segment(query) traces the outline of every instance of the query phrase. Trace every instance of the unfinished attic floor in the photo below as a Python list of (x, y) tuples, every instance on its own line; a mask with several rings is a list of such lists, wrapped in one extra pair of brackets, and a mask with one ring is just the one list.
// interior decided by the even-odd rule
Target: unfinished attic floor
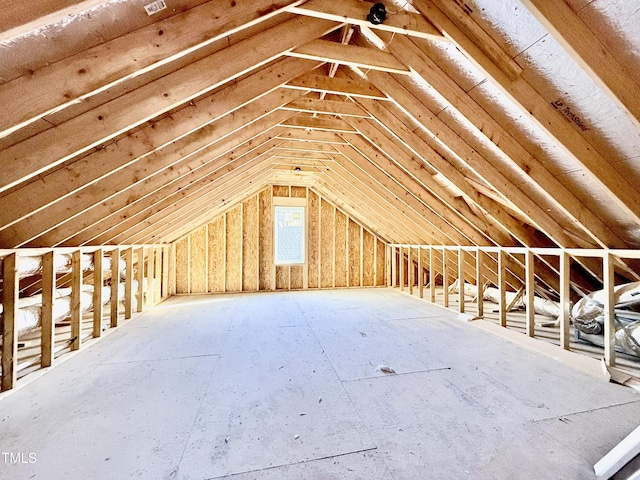
[[(595, 479), (591, 466), (639, 424), (640, 395), (632, 389), (608, 383), (456, 319), (456, 314), (390, 289), (351, 289), (347, 290), (176, 297), (126, 323), (99, 342), (0, 400), (0, 479), (237, 479)], [(398, 373), (389, 375), (375, 369), (385, 363)], [(6, 453), (23, 454), (16, 465)]]

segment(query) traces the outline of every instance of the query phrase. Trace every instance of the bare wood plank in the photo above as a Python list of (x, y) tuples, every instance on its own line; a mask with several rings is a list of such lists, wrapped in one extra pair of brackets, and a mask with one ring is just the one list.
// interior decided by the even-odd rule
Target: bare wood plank
[(531, 337), (535, 336), (535, 311), (534, 307), (535, 291), (535, 268), (534, 255), (531, 250), (527, 250), (525, 254), (525, 282), (526, 298), (525, 302), (526, 308), (526, 321), (525, 326), (526, 334)]
[(407, 247), (408, 265), (408, 290), (409, 294), (413, 295), (414, 279), (414, 272), (412, 256), (412, 249), (409, 245), (409, 247)]
[(238, 267), (240, 277), (239, 282), (239, 290), (243, 292), (244, 274), (243, 267), (245, 251), (244, 253), (244, 240), (243, 236), (244, 226), (244, 212), (245, 202), (241, 202), (239, 206), (239, 234), (240, 238), (239, 245), (239, 269)]
[(299, 290), (304, 288), (304, 265), (289, 265), (289, 290)]
[[(222, 16), (217, 13), (221, 6), (215, 2), (207, 2), (173, 16), (105, 42), (6, 83), (0, 87), (0, 103), (6, 107), (6, 113), (0, 121), (0, 131), (10, 131), (54, 111), (61, 109), (130, 78), (141, 70), (148, 72), (210, 44), (236, 30), (269, 18), (276, 14), (276, 9), (270, 9), (272, 0), (259, 0), (251, 3), (239, 3), (234, 9), (227, 9)], [(25, 92), (28, 88), (30, 95), (16, 95), (16, 92)], [(260, 13), (265, 8), (270, 8), (269, 14)], [(209, 18), (208, 22), (202, 22), (201, 18)], [(23, 5), (24, 12), (30, 9)]]
[(271, 266), (273, 263), (273, 224), (272, 187), (268, 188), (259, 193), (260, 203), (260, 237), (259, 241), (260, 251), (260, 290), (269, 290), (272, 288), (271, 283)]
[(351, 285), (351, 270), (350, 265), (352, 252), (350, 246), (350, 229), (351, 221), (350, 217), (346, 215), (345, 245), (346, 259), (345, 267), (346, 269), (346, 285), (347, 287)]
[(19, 280), (17, 266), (18, 258), (16, 253), (11, 253), (3, 258), (3, 318), (2, 367), (1, 386), (0, 391), (5, 391), (14, 388), (17, 378), (17, 361), (18, 333), (16, 325), (18, 310), (19, 286)]
[[(503, 172), (491, 165), (484, 156), (470, 146), (462, 137), (425, 107), (402, 85), (391, 76), (374, 72), (367, 75), (376, 86), (402, 104), (410, 118), (423, 125), (429, 132), (437, 131), (439, 136), (469, 167), (493, 186), (499, 186), (501, 192), (510, 198), (517, 199), (518, 206), (527, 213), (529, 218), (536, 218), (543, 229), (546, 233), (550, 231), (556, 236), (549, 237), (567, 242), (565, 232), (546, 211), (525, 195), (504, 176)], [(394, 117), (385, 105), (364, 100), (360, 100), (363, 106), (380, 121), (384, 122), (412, 152), (404, 163), (411, 166), (416, 178), (424, 178), (426, 171), (414, 167), (423, 164), (412, 157), (422, 158), (472, 199), (474, 204), (493, 219), (500, 229), (492, 233), (492, 238), (503, 244), (512, 241), (507, 233), (512, 233), (525, 245), (531, 244), (530, 233), (511, 217), (503, 214), (497, 203), (486, 197), (479, 195), (474, 186), (468, 183), (465, 176), (446, 160), (449, 154), (442, 149), (442, 142), (438, 142), (428, 135), (421, 135), (411, 131), (407, 126)], [(468, 227), (464, 223), (471, 223), (481, 233), (491, 230), (491, 226), (486, 224), (484, 220), (471, 213), (468, 206), (456, 202), (456, 198), (443, 188), (423, 180), (422, 185), (434, 193), (452, 212), (450, 224), (460, 216), (464, 221), (463, 226), (458, 223), (456, 227), (467, 235), (474, 244), (483, 245), (487, 244), (486, 236), (482, 237)], [(356, 118), (347, 120), (362, 132), (366, 122)], [(391, 138), (388, 146), (382, 145), (383, 152), (396, 147), (395, 139)], [(368, 134), (368, 138), (377, 144), (376, 137), (384, 137), (380, 134), (374, 135)], [(468, 241), (458, 241), (457, 244), (468, 244)], [(549, 226), (542, 219), (548, 222)]]
[(362, 226), (363, 225), (359, 225), (359, 281), (359, 287), (365, 286), (363, 281), (364, 277), (364, 240), (363, 242), (364, 230)]
[(78, 250), (72, 253), (71, 297), (71, 341), (70, 348), (72, 351), (80, 349), (82, 344), (82, 278), (83, 274), (82, 265), (82, 252)]
[[(186, 240), (187, 240), (187, 289), (187, 293), (192, 294), (192, 277), (191, 279), (192, 271), (192, 264), (191, 260), (192, 256), (191, 252), (192, 250), (192, 235), (188, 235)], [(152, 247), (153, 255), (152, 259), (154, 260), (153, 268), (154, 272), (153, 271), (154, 280), (155, 282), (155, 257), (156, 253), (155, 248)], [(155, 297), (155, 283), (152, 287), (153, 297), (152, 306), (158, 301)]]
[[(152, 246), (147, 251), (146, 271), (147, 285), (145, 299), (145, 305), (150, 306), (154, 305), (153, 293), (154, 291), (153, 287), (154, 279), (153, 265), (155, 252)], [(185, 286), (186, 290), (184, 293), (189, 293), (189, 264), (188, 260), (189, 256), (188, 251), (188, 244), (189, 240), (187, 237), (186, 260), (184, 263), (186, 266), (186, 273), (185, 277), (186, 279)]]
[(219, 293), (224, 291), (225, 263), (224, 247), (225, 243), (225, 234), (224, 221), (225, 214), (209, 223), (208, 230), (209, 239), (208, 240), (208, 246), (209, 250), (207, 255), (209, 264), (208, 267), (208, 284), (210, 293)]
[(189, 238), (185, 237), (175, 243), (177, 260), (176, 277), (176, 292), (179, 294), (189, 294), (189, 263), (190, 259), (189, 250)]
[(133, 308), (133, 281), (134, 277), (133, 266), (133, 247), (125, 248), (124, 254), (126, 267), (125, 274), (125, 287), (124, 310), (124, 318), (128, 319), (132, 318)]
[(431, 303), (435, 303), (435, 266), (434, 249), (431, 245), (429, 248), (429, 300)]
[(321, 201), (321, 215), (320, 219), (321, 227), (320, 231), (321, 243), (320, 255), (321, 257), (321, 288), (333, 287), (334, 249), (335, 244), (334, 239), (334, 230), (335, 232), (333, 206), (323, 198)]
[[(94, 338), (99, 338), (102, 334), (102, 322), (104, 311), (103, 286), (104, 284), (104, 251), (102, 248), (98, 248), (93, 255), (94, 270), (93, 279), (94, 290), (93, 291), (93, 323), (92, 334)], [(141, 287), (141, 282), (140, 284), (139, 290)]]
[(174, 242), (171, 246), (170, 264), (169, 281), (169, 295), (176, 295), (176, 275), (177, 263), (176, 246)]
[(307, 187), (305, 186), (293, 186), (293, 184), (290, 188), (290, 194), (291, 198), (307, 198)]
[(423, 256), (424, 252), (424, 248), (420, 245), (418, 248), (418, 290), (419, 298), (424, 298), (424, 260)]
[(458, 269), (459, 291), (459, 312), (464, 314), (465, 310), (465, 296), (464, 292), (465, 278), (465, 257), (466, 253), (462, 248), (458, 248)]
[(484, 274), (484, 254), (480, 248), (476, 248), (476, 277), (477, 299), (477, 317), (484, 317), (484, 301), (483, 296)]
[(259, 247), (258, 242), (257, 225), (259, 225), (258, 214), (258, 196), (253, 196), (242, 203), (242, 268), (243, 272), (242, 277), (242, 291), (257, 291), (260, 287), (256, 281), (258, 278)]
[(305, 263), (303, 269), (303, 289), (306, 290), (309, 288), (309, 267), (310, 263), (309, 254), (310, 245), (309, 244), (309, 212), (310, 210), (309, 205), (309, 201), (310, 189), (307, 185), (304, 189), (304, 197), (307, 201), (306, 207), (305, 224)]
[(322, 288), (322, 198), (321, 194), (316, 196), (318, 203), (318, 210), (317, 214), (318, 222), (318, 237), (317, 252), (318, 262), (317, 266), (318, 280), (318, 288)]
[(506, 311), (508, 312), (512, 311), (515, 306), (520, 299), (521, 299), (525, 292), (525, 288), (524, 286), (519, 289), (518, 290), (512, 300), (507, 304)]
[[(166, 299), (169, 295), (169, 286), (170, 264), (170, 246), (166, 246), (162, 248), (162, 286), (161, 297)], [(207, 240), (208, 238), (208, 231), (207, 233)], [(208, 285), (207, 290), (208, 292)]]
[[(138, 288), (136, 294), (136, 310), (138, 313), (143, 311), (144, 307), (144, 286), (143, 288), (144, 280), (144, 267), (145, 263), (144, 252), (144, 247), (142, 247), (137, 249), (137, 264), (136, 279), (138, 283)], [(175, 251), (176, 246), (175, 244), (171, 247)], [(174, 293), (176, 289), (174, 286)]]
[(310, 129), (340, 133), (357, 133), (356, 129), (341, 119), (322, 118), (304, 114), (301, 114), (281, 122), (282, 126), (297, 128)]
[(365, 287), (375, 286), (375, 236), (367, 229), (363, 227), (362, 232), (362, 254), (363, 258), (362, 281), (362, 286)]
[(348, 235), (347, 233), (348, 217), (336, 207), (335, 222), (335, 274), (334, 278), (336, 287), (348, 287), (348, 257), (347, 253), (348, 249)]
[(276, 137), (283, 140), (289, 140), (299, 142), (320, 142), (332, 145), (345, 145), (347, 142), (335, 133), (316, 130), (305, 130), (297, 128), (293, 128), (281, 133)]
[(255, 195), (256, 207), (256, 214), (254, 228), (254, 233), (256, 241), (255, 264), (255, 279), (256, 291), (260, 291), (261, 287), (261, 250), (262, 246), (261, 237), (261, 206), (260, 191)]
[(337, 209), (334, 204), (333, 209), (333, 221), (332, 238), (333, 236), (332, 243), (332, 259), (333, 257), (332, 266), (332, 284), (335, 289), (336, 285), (336, 270), (337, 270), (336, 266), (338, 262), (337, 253), (336, 239), (337, 233), (337, 229), (338, 227), (336, 222), (337, 220), (337, 213), (338, 209)]
[[(551, 208), (567, 213), (573, 221), (590, 235), (594, 235), (601, 245), (622, 245), (621, 240), (608, 229), (600, 218), (584, 207), (577, 197), (546, 169), (526, 148), (509, 131), (509, 125), (502, 125), (481, 108), (471, 95), (453, 81), (438, 65), (436, 61), (428, 56), (412, 42), (404, 42), (401, 36), (390, 46), (392, 52), (414, 67), (421, 76), (429, 81), (430, 85), (445, 96), (451, 105), (476, 125), (483, 125), (483, 132), (490, 138), (500, 138), (501, 150), (523, 168), (529, 169), (528, 183), (534, 183), (542, 189), (553, 193), (553, 199), (547, 192), (543, 203), (557, 202), (558, 206)], [(489, 162), (497, 160), (493, 155), (484, 155)], [(524, 184), (520, 187), (531, 193), (532, 189)], [(536, 213), (532, 218), (542, 218)], [(513, 183), (520, 183), (511, 177)], [(507, 194), (510, 199), (517, 198)]]
[(370, 48), (343, 44), (326, 40), (313, 40), (286, 53), (286, 55), (313, 60), (340, 64), (367, 69), (371, 69), (400, 74), (408, 74), (411, 72), (392, 55), (386, 52)]
[(349, 101), (321, 100), (309, 97), (302, 97), (285, 105), (281, 108), (285, 110), (291, 110), (305, 113), (350, 116), (366, 118), (371, 116), (355, 103)]
[[(271, 249), (273, 257), (273, 259), (270, 264), (270, 278), (271, 290), (274, 291), (277, 289), (277, 270), (275, 262), (275, 230), (272, 230), (272, 236), (273, 248)], [(272, 219), (275, 219), (275, 212), (274, 197), (279, 196), (277, 193), (280, 187), (272, 184), (269, 189), (269, 197), (271, 200), (271, 211)], [(226, 231), (226, 215), (224, 216), (225, 222), (225, 233)], [(274, 220), (271, 221), (274, 223)]]
[(162, 269), (161, 256), (161, 248), (154, 248), (155, 252), (154, 273), (155, 280), (154, 287), (154, 295), (155, 305), (161, 301), (161, 284), (162, 274), (161, 267)]
[[(206, 224), (189, 234), (189, 293), (207, 293), (208, 273), (208, 258), (207, 243), (208, 237)], [(160, 282), (160, 278), (156, 275), (156, 282)], [(154, 302), (157, 303), (159, 299), (157, 297)], [(156, 254), (159, 256), (161, 252), (157, 251)]]
[[(611, 450), (600, 460), (594, 466), (594, 471), (598, 479), (610, 479), (640, 453), (640, 427), (638, 427), (630, 433), (618, 444)], [(638, 472), (626, 478), (630, 480), (638, 479)]]
[(448, 249), (443, 247), (442, 250), (442, 278), (443, 300), (443, 306), (449, 308), (449, 273)]
[(275, 290), (285, 290), (288, 288), (289, 280), (289, 270), (287, 265), (274, 265), (275, 277)]
[[(300, 95), (297, 91), (292, 97), (281, 91), (275, 91), (261, 97), (265, 89), (271, 89), (286, 80), (313, 66), (301, 60), (296, 60), (303, 63), (278, 62), (194, 104), (156, 122), (151, 126), (142, 129), (110, 145), (43, 177), (44, 182), (33, 182), (7, 194), (4, 198), (12, 207), (10, 212), (0, 212), (0, 225), (8, 225), (56, 201), (61, 201), (61, 209), (72, 208), (75, 214), (78, 207), (72, 204), (76, 199), (64, 200), (66, 196), (107, 176), (103, 181), (99, 181), (90, 191), (104, 183), (100, 190), (109, 194), (116, 191), (123, 191), (128, 199), (133, 193), (124, 191), (135, 185), (135, 198), (139, 198), (137, 181), (143, 181), (139, 172), (144, 171), (149, 175), (160, 171), (220, 139), (264, 115), (265, 111), (270, 111)], [(291, 112), (282, 112), (274, 117), (274, 124), (289, 116)], [(218, 152), (222, 154), (243, 142), (236, 142)], [(255, 125), (261, 132), (273, 125)], [(190, 133), (200, 129), (200, 135), (185, 137)], [(214, 158), (214, 152), (208, 151), (209, 159)], [(114, 170), (118, 171), (117, 177), (110, 176)], [(96, 200), (97, 191), (89, 198)], [(194, 165), (188, 161), (189, 168), (194, 170)], [(224, 116), (234, 110), (234, 116)], [(257, 102), (250, 101), (259, 96)], [(246, 136), (245, 129), (240, 136)], [(237, 107), (246, 103), (245, 107)], [(122, 172), (117, 170), (124, 167)]]
[[(134, 90), (49, 130), (43, 132), (0, 152), (0, 166), (8, 168), (0, 182), (1, 191), (57, 165), (190, 100), (202, 95), (264, 63), (276, 58), (302, 41), (314, 39), (337, 28), (339, 24), (311, 18), (295, 17), (178, 70)], [(61, 137), (67, 138), (67, 142), (55, 141)]]
[(54, 267), (54, 251), (49, 251), (42, 255), (42, 304), (41, 327), (41, 365), (43, 368), (52, 366), (54, 358), (55, 334), (55, 326), (53, 320), (53, 308), (54, 296), (56, 285), (56, 277)]
[(499, 322), (500, 326), (505, 327), (507, 326), (507, 321), (506, 288), (507, 288), (506, 281), (506, 253), (501, 247), (498, 252), (498, 278), (499, 300)]
[(389, 283), (391, 287), (395, 288), (397, 285), (397, 271), (398, 267), (397, 258), (397, 248), (390, 245), (390, 253), (389, 257), (391, 264), (390, 273), (391, 271), (391, 278)]
[(399, 247), (400, 267), (399, 276), (400, 274), (400, 291), (404, 291), (405, 283), (405, 279), (408, 274), (407, 270), (408, 266), (405, 262), (404, 254), (405, 248), (403, 247)]
[(111, 267), (111, 289), (110, 312), (110, 327), (113, 328), (117, 327), (119, 323), (119, 291), (120, 269), (120, 249), (117, 247), (111, 251), (111, 257), (110, 261)]
[(568, 350), (570, 347), (570, 268), (571, 257), (564, 249), (560, 256), (560, 315), (559, 319), (560, 323), (560, 346), (564, 349)]
[(353, 0), (310, 0), (299, 6), (287, 8), (292, 13), (341, 22), (346, 22), (351, 25), (357, 25), (368, 28), (433, 40), (445, 41), (443, 35), (425, 18), (420, 15), (400, 9), (393, 15), (388, 15), (384, 22), (379, 24), (373, 24), (367, 18), (371, 7), (370, 3)]
[(273, 196), (276, 197), (282, 197), (286, 198), (289, 197), (289, 189), (287, 185), (273, 185)]
[(327, 94), (344, 95), (382, 100), (388, 99), (387, 97), (375, 87), (363, 79), (357, 81), (347, 78), (321, 76), (311, 72), (293, 79), (283, 86), (286, 88), (300, 89), (306, 91), (311, 90)]
[(603, 279), (605, 295), (604, 304), (604, 361), (607, 366), (615, 366), (616, 362), (615, 341), (615, 334), (616, 330), (614, 309), (615, 309), (614, 283), (615, 275), (614, 267), (615, 263), (615, 256), (607, 251), (603, 258)]
[(226, 268), (225, 273), (226, 291), (231, 292), (238, 292), (242, 290), (242, 258), (241, 246), (242, 240), (242, 218), (241, 205), (236, 206), (225, 215), (226, 221), (226, 236), (225, 247), (226, 256), (225, 264)]
[(378, 279), (378, 239), (375, 235), (373, 238), (373, 285), (374, 287), (378, 285), (377, 281)]
[[(349, 148), (340, 146), (336, 147), (351, 161), (345, 164), (340, 157), (336, 157), (336, 162), (350, 168), (353, 174), (364, 181), (365, 177), (360, 171), (353, 171), (351, 164), (358, 165), (368, 176), (373, 178), (389, 192), (399, 198), (403, 198), (403, 203), (422, 217), (419, 223), (426, 228), (431, 227), (431, 236), (434, 240), (429, 243), (437, 243), (436, 238), (461, 244), (465, 244), (471, 241), (480, 244), (486, 243), (486, 238), (474, 231), (457, 212), (444, 218), (441, 212), (450, 208), (428, 190), (396, 163), (401, 157), (406, 168), (412, 168), (411, 163), (418, 165), (422, 175), (426, 174), (424, 163), (417, 160), (415, 156), (400, 150), (397, 139), (385, 138), (385, 134), (371, 123), (357, 119), (348, 121), (357, 126), (361, 133), (366, 136), (366, 140), (359, 136), (351, 135), (347, 137), (354, 147)], [(386, 156), (380, 154), (371, 144), (384, 152)], [(433, 179), (429, 174), (428, 184), (434, 184)], [(393, 198), (393, 203), (397, 203), (394, 197), (386, 194), (387, 198)]]

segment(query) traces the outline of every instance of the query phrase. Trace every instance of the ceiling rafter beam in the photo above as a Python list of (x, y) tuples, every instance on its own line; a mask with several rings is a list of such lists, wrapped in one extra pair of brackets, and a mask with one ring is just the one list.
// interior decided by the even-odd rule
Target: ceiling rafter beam
[[(272, 10), (265, 14), (257, 13), (265, 10), (273, 4), (272, 0), (259, 0), (252, 2), (239, 2), (235, 8), (226, 10), (225, 15), (217, 15), (220, 8), (219, 2), (211, 1), (200, 5), (91, 48), (11, 81), (0, 85), (0, 104), (4, 106), (4, 112), (0, 119), (0, 138), (52, 112), (62, 109), (112, 87), (126, 80), (150, 71), (213, 43), (226, 36), (264, 21), (285, 10), (288, 6)], [(300, 1), (289, 1), (290, 5), (299, 5)], [(29, 95), (15, 94), (29, 90)], [(204, 23), (201, 18), (208, 18)]]
[[(5, 173), (0, 179), (0, 192), (87, 151), (92, 148), (216, 88), (277, 58), (283, 53), (302, 42), (317, 38), (338, 28), (341, 24), (305, 17), (294, 17), (231, 46), (158, 79), (65, 122), (4, 150), (0, 151), (0, 167)], [(58, 140), (64, 138), (64, 143)]]
[[(195, 211), (195, 217), (204, 216), (213, 208), (217, 208), (234, 203), (242, 192), (234, 189), (235, 182), (242, 182), (243, 186), (263, 182), (264, 177), (271, 174), (274, 163), (269, 153), (280, 142), (264, 135), (259, 137), (261, 144), (250, 148), (243, 146), (231, 152), (232, 156), (229, 161), (226, 156), (217, 161), (216, 170), (203, 176), (195, 176), (186, 188), (180, 191), (171, 193), (151, 206), (139, 212), (137, 222), (127, 221), (127, 238), (139, 241), (139, 237), (144, 230), (159, 234), (164, 231), (175, 231), (175, 219), (184, 219), (185, 212)], [(121, 242), (125, 233), (120, 233), (118, 237), (114, 237), (112, 241)], [(211, 203), (212, 194), (216, 195), (214, 203)], [(118, 226), (119, 232), (122, 227)]]
[[(384, 134), (369, 122), (368, 126), (361, 122), (361, 134), (371, 142), (371, 138), (375, 137), (382, 147), (379, 154), (373, 149), (367, 149), (367, 145), (363, 138), (352, 136), (348, 138), (353, 148), (364, 154), (373, 165), (385, 172), (406, 188), (417, 198), (430, 208), (436, 216), (469, 239), (471, 244), (484, 246), (489, 245), (510, 245), (513, 241), (512, 237), (506, 232), (492, 230), (491, 226), (485, 223), (483, 218), (476, 217), (463, 200), (455, 198), (442, 187), (435, 182), (433, 178), (408, 152), (404, 152), (389, 139), (383, 142)], [(343, 152), (345, 147), (340, 147)]]
[[(464, 172), (458, 170), (435, 150), (432, 145), (407, 128), (405, 124), (381, 104), (376, 103), (368, 105), (364, 105), (373, 115), (379, 125), (391, 135), (396, 138), (417, 158), (423, 161), (451, 182), (472, 202), (476, 204), (493, 218), (501, 226), (502, 230), (514, 236), (521, 244), (526, 245), (531, 242), (528, 232), (523, 231), (514, 221), (511, 217), (505, 214), (500, 207), (489, 199), (480, 196), (473, 186), (466, 181), (467, 177)], [(405, 165), (413, 167), (415, 161), (410, 156)], [(421, 165), (414, 165), (417, 169), (416, 173), (420, 173)], [(369, 128), (365, 125), (361, 128)]]
[(27, 217), (76, 195), (86, 186), (118, 173), (121, 170), (133, 167), (150, 156), (164, 159), (179, 148), (186, 155), (226, 136), (263, 115), (299, 97), (304, 92), (297, 92), (293, 95), (284, 91), (274, 91), (282, 81), (317, 65), (306, 61), (286, 59), (220, 91), (142, 129), (76, 161), (22, 186), (1, 197), (2, 203), (8, 207), (0, 210), (0, 231)]
[(282, 123), (283, 126), (294, 128), (318, 130), (337, 133), (355, 133), (355, 130), (348, 123), (341, 119), (312, 117), (302, 114), (290, 118)]
[(66, 210), (54, 209), (50, 212), (45, 210), (27, 218), (0, 233), (1, 241), (33, 246), (35, 241), (42, 245), (54, 245), (67, 238), (69, 234), (95, 222), (124, 206), (132, 204), (156, 189), (162, 187), (167, 181), (179, 177), (203, 166), (213, 159), (225, 154), (244, 142), (250, 142), (253, 138), (274, 127), (288, 112), (276, 111), (241, 129), (236, 135), (226, 137), (219, 142), (215, 142), (203, 149), (186, 156), (179, 149), (174, 149), (172, 155), (160, 155), (146, 157), (142, 165), (137, 165), (94, 184), (89, 185), (75, 201), (67, 204)]
[(438, 240), (425, 233), (408, 218), (393, 206), (388, 205), (386, 201), (365, 186), (358, 183), (354, 183), (334, 173), (321, 175), (316, 179), (317, 187), (326, 197), (331, 199), (336, 205), (341, 207), (346, 213), (360, 223), (370, 225), (373, 230), (377, 230), (381, 237), (391, 240), (401, 238), (428, 243), (439, 242)]
[(365, 118), (369, 117), (369, 114), (352, 101), (324, 100), (307, 97), (302, 97), (288, 103), (280, 108), (287, 110), (291, 110), (303, 113), (321, 114), (330, 115), (336, 115), (350, 117), (352, 116)]
[[(475, 47), (476, 51), (468, 50), (469, 59), (515, 104), (522, 112), (555, 141), (558, 146), (589, 174), (589, 181), (600, 184), (610, 192), (612, 202), (631, 219), (640, 225), (640, 191), (612, 165), (607, 160), (587, 139), (564, 119), (547, 99), (536, 90), (535, 86), (521, 76), (514, 78), (506, 74), (496, 59)], [(447, 0), (412, 0), (412, 5), (445, 32), (458, 47), (465, 51), (465, 46), (471, 44), (475, 45), (468, 35), (468, 31), (459, 28), (449, 17), (456, 14), (448, 10), (456, 4)]]
[(439, 41), (446, 41), (443, 35), (423, 16), (403, 10), (399, 7), (393, 6), (398, 11), (388, 10), (389, 15), (383, 23), (374, 25), (367, 19), (372, 3), (356, 0), (309, 0), (299, 6), (287, 7), (288, 12), (329, 20), (343, 22), (353, 25), (365, 26), (371, 28), (397, 34), (413, 36), (425, 39)]
[(356, 80), (351, 79), (323, 76), (311, 72), (300, 76), (290, 81), (283, 86), (286, 88), (290, 88), (315, 91), (327, 94), (342, 95), (353, 97), (361, 97), (382, 100), (388, 98), (370, 83), (363, 79)]
[[(445, 154), (439, 144), (443, 142), (477, 174), (504, 195), (511, 199), (529, 218), (532, 224), (536, 226), (560, 246), (569, 246), (573, 244), (566, 234), (563, 227), (547, 212), (525, 195), (505, 177), (503, 173), (493, 166), (446, 125), (423, 106), (413, 96), (414, 102), (405, 101), (409, 93), (391, 77), (372, 74), (370, 79), (397, 101), (398, 106), (418, 125), (423, 125), (430, 133), (424, 136), (429, 143), (429, 149), (432, 153), (428, 158), (428, 162), (474, 201), (477, 196), (477, 192), (473, 186), (466, 181), (466, 177), (443, 158)], [(380, 117), (388, 118), (382, 111), (382, 105), (373, 105), (377, 112), (372, 114), (381, 121), (388, 123)], [(531, 245), (531, 239), (521, 237), (520, 241), (525, 245)], [(407, 131), (404, 136), (408, 139), (417, 137)], [(438, 132), (437, 140), (433, 132)], [(496, 206), (488, 210), (489, 214)]]
[[(425, 222), (420, 220), (418, 216), (404, 206), (392, 201), (378, 188), (362, 181), (340, 165), (337, 165), (321, 179), (339, 193), (341, 197), (355, 205), (361, 205), (362, 212), (368, 212), (370, 208), (374, 213), (379, 210), (378, 222), (383, 222), (385, 215), (389, 218), (386, 221), (392, 230), (398, 233), (388, 238), (397, 238), (398, 234), (416, 241), (425, 240), (429, 243), (441, 243), (441, 234), (435, 234), (436, 231), (425, 226)], [(360, 213), (361, 218), (364, 213)]]
[(203, 188), (207, 188), (222, 178), (227, 178), (230, 173), (234, 174), (242, 169), (247, 158), (264, 158), (269, 151), (280, 145), (282, 141), (275, 138), (279, 132), (278, 128), (261, 133), (231, 150), (214, 154), (204, 152), (201, 166), (194, 162), (185, 165), (185, 168), (163, 172), (164, 182), (158, 182), (153, 189), (149, 186), (145, 195), (140, 196), (142, 192), (138, 193), (139, 198), (132, 202), (115, 204), (111, 214), (101, 218), (98, 214), (94, 215), (90, 222), (85, 218), (83, 230), (64, 240), (65, 244), (82, 244), (90, 241), (95, 242), (108, 243), (115, 240), (111, 237), (106, 237), (104, 231), (118, 232), (127, 227), (134, 227), (141, 218), (146, 218), (150, 212), (160, 212), (166, 208), (171, 208), (174, 202), (185, 198)]
[[(512, 135), (508, 130), (510, 126), (502, 125), (488, 113), (466, 92), (447, 75), (438, 65), (436, 61), (421, 50), (412, 42), (405, 42), (403, 38), (398, 38), (388, 46), (391, 51), (402, 60), (415, 66), (416, 73), (420, 75), (428, 85), (438, 91), (454, 110), (464, 115), (474, 126), (482, 125), (482, 134), (488, 137), (523, 173), (511, 182), (522, 186), (524, 181), (543, 194), (553, 206), (546, 207), (566, 216), (570, 221), (602, 247), (627, 248), (626, 244), (609, 229), (603, 220), (594, 214), (540, 162), (520, 143)], [(534, 193), (528, 194), (534, 199)], [(401, 78), (396, 80), (403, 83)]]
[(347, 45), (327, 40), (320, 40), (316, 39), (305, 44), (301, 45), (286, 53), (286, 55), (318, 61), (322, 61), (330, 63), (336, 63), (360, 68), (377, 70), (406, 75), (410, 74), (410, 70), (396, 59), (397, 58), (389, 53), (368, 48), (351, 45)]
[(338, 164), (361, 182), (372, 187), (390, 203), (400, 201), (407, 209), (405, 215), (413, 217), (418, 223), (423, 222), (428, 224), (433, 230), (432, 236), (442, 238), (445, 243), (450, 244), (467, 243), (471, 241), (449, 223), (437, 216), (430, 207), (411, 194), (411, 192), (391, 178), (383, 171), (379, 169), (366, 157), (352, 147), (339, 147), (344, 153), (344, 157), (335, 157)]
[(337, 134), (332, 132), (317, 130), (297, 128), (289, 128), (286, 132), (279, 136), (279, 138), (301, 143), (308, 142), (318, 142), (330, 145), (343, 144), (346, 142)]
[(542, 0), (521, 0), (529, 10), (545, 27), (598, 86), (622, 109), (628, 113), (635, 123), (636, 128), (640, 128), (640, 86), (637, 80), (632, 77), (625, 70), (599, 39), (597, 34), (591, 30), (566, 2), (550, 2)]
[(260, 191), (266, 184), (270, 165), (262, 165), (255, 171), (247, 175), (236, 178), (228, 184), (213, 190), (204, 190), (198, 199), (180, 203), (174, 206), (173, 210), (166, 219), (160, 218), (149, 218), (142, 226), (128, 233), (128, 237), (124, 235), (128, 243), (155, 243), (159, 241), (172, 241), (183, 236), (198, 226), (206, 222), (206, 218), (210, 213), (231, 208), (252, 195)]

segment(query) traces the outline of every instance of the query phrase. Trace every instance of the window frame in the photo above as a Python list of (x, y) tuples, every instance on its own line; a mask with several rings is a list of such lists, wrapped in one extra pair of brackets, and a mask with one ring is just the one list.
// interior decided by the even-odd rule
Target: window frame
[[(290, 266), (306, 266), (308, 262), (308, 207), (306, 198), (273, 197), (273, 233), (272, 237), (273, 241), (273, 263), (275, 267)], [(302, 236), (303, 248), (303, 262), (297, 263), (286, 262), (280, 263), (277, 260), (277, 223), (276, 207), (292, 207), (303, 208), (304, 216), (302, 228), (303, 228)]]

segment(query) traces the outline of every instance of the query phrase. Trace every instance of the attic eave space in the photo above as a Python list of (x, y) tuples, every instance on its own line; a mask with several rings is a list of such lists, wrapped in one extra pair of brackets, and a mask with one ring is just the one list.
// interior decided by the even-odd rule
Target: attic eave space
[[(18, 7), (7, 10), (0, 36), (0, 101), (6, 109), (0, 124), (0, 248), (160, 243), (173, 242), (272, 184), (314, 188), (388, 242), (439, 245), (592, 248), (631, 248), (640, 244), (639, 133), (638, 93), (640, 11), (627, 1), (468, 0), (419, 0), (387, 2), (385, 19), (377, 23), (366, 20), (374, 3), (360, 0), (207, 1), (199, 0), (72, 2), (60, 0), (55, 8), (22, 12)], [(591, 50), (581, 49), (574, 37), (580, 36)], [(583, 265), (595, 277), (599, 267)]]

